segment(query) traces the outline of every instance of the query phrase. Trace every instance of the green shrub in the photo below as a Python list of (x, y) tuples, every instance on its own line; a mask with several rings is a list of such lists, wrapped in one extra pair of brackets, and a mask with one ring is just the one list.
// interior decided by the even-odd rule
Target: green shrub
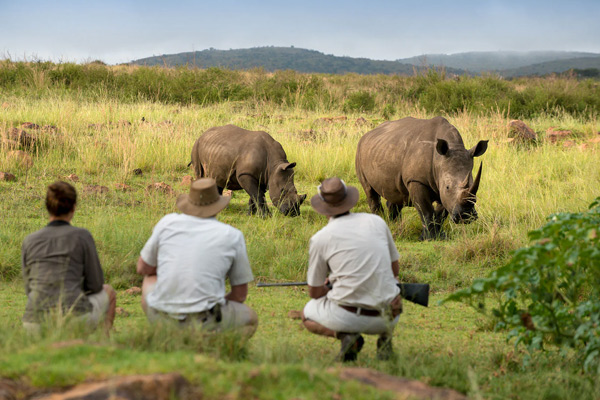
[(508, 263), (485, 278), (475, 280), (471, 286), (447, 297), (444, 301), (459, 301), (464, 302), (486, 313), (486, 296), (493, 293), (498, 303), (490, 312), (497, 321), (497, 329), (509, 329), (508, 339), (516, 338), (515, 345), (524, 344), (530, 352), (543, 349), (546, 342), (575, 349), (582, 362), (585, 371), (600, 371), (600, 196), (591, 204), (589, 212), (575, 213), (561, 213), (550, 216), (546, 225), (529, 233), (529, 238), (534, 241), (533, 245), (517, 250)]
[(351, 93), (345, 101), (343, 106), (344, 112), (371, 112), (375, 107), (375, 97), (370, 93), (366, 91), (356, 91), (358, 92)]

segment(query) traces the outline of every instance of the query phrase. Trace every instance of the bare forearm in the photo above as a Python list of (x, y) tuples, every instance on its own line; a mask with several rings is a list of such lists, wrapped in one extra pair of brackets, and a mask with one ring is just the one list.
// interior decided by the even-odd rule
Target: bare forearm
[(317, 287), (309, 286), (309, 296), (314, 299), (317, 299), (322, 297), (326, 295), (330, 289), (325, 285)]
[(399, 273), (399, 264), (398, 260), (391, 262), (391, 266), (394, 277), (398, 277)]
[(240, 285), (232, 286), (232, 290), (224, 297), (229, 301), (232, 301), (240, 303), (242, 303), (246, 300), (248, 291), (248, 285), (246, 284), (242, 284), (244, 285)]
[(145, 275), (155, 275), (156, 273), (156, 267), (152, 266), (148, 264), (143, 260), (141, 256), (138, 259), (136, 270), (138, 274)]

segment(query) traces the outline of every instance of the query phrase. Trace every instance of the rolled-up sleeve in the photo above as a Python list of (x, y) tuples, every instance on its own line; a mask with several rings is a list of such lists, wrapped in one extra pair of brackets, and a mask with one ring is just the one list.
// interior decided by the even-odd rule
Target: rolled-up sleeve
[(326, 260), (323, 256), (323, 252), (318, 240), (313, 236), (309, 243), (309, 264), (307, 274), (307, 284), (314, 287), (322, 286), (329, 274), (329, 267)]
[(145, 263), (155, 268), (158, 264), (158, 257), (159, 237), (161, 229), (161, 219), (154, 228), (152, 233), (150, 237), (147, 241), (140, 253), (141, 258), (143, 259)]
[(236, 256), (234, 257), (231, 268), (228, 273), (229, 281), (232, 286), (241, 285), (253, 281), (254, 277), (250, 265), (247, 253), (244, 236), (241, 232), (237, 232), (237, 237), (234, 242)]
[(80, 236), (81, 244), (83, 248), (84, 270), (84, 275), (83, 288), (84, 292), (93, 294), (99, 292), (103, 289), (104, 279), (103, 273), (94, 240), (91, 234), (86, 231)]

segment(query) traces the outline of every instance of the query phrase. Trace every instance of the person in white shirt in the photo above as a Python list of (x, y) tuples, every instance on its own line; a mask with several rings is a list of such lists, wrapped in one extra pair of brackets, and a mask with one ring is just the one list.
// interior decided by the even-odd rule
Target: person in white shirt
[(377, 343), (377, 356), (381, 359), (388, 359), (393, 355), (392, 335), (402, 309), (402, 302), (396, 278), (399, 272), (398, 253), (390, 231), (383, 219), (373, 214), (359, 213), (350, 213), (350, 209), (354, 207), (359, 199), (358, 189), (347, 185), (340, 179), (335, 177), (324, 180), (311, 200), (312, 207), (319, 213), (328, 217), (328, 224), (311, 238), (309, 246), (309, 263), (307, 278), (311, 300), (305, 306), (302, 313), (303, 324), (310, 332), (340, 339), (341, 349), (337, 359), (341, 361), (355, 361), (364, 343), (361, 333), (379, 335)]
[[(230, 197), (219, 195), (216, 183), (213, 178), (203, 178), (192, 182), (189, 194), (182, 194), (175, 203), (182, 214), (174, 213), (166, 215), (156, 224), (150, 237), (141, 252), (137, 265), (137, 273), (144, 275), (142, 290), (142, 307), (150, 322), (163, 321), (175, 321), (182, 325), (197, 324), (210, 331), (239, 330), (247, 337), (252, 336), (259, 322), (256, 313), (244, 303), (247, 297), (248, 285), (253, 279), (242, 231), (218, 221), (215, 216), (228, 205)], [(227, 294), (225, 282), (228, 277), (232, 290)]]

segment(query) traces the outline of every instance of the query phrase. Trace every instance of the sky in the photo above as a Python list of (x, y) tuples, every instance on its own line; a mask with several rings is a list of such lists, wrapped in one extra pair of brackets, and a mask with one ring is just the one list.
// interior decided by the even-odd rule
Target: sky
[(210, 48), (225, 50), (266, 46), (292, 46), (340, 56), (361, 57), (379, 60), (393, 60), (425, 54), (451, 54), (470, 51), (523, 51), (544, 50), (600, 52), (600, 0), (543, 1), (539, 0), (504, 1), (444, 0), (345, 0), (247, 1), (227, 0), (197, 1), (179, 0), (166, 1), (146, 0), (0, 0), (0, 59), (66, 62), (87, 62), (99, 59), (111, 65), (157, 55), (204, 50)]

